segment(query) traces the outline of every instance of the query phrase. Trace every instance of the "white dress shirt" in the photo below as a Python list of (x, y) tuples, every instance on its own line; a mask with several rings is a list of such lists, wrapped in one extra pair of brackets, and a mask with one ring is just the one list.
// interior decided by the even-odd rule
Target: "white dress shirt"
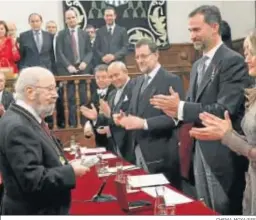
[(42, 120), (41, 118), (33, 108), (22, 100), (18, 99), (20, 100), (16, 100), (16, 104), (28, 111), (29, 113), (33, 115), (35, 119), (39, 122), (40, 125), (42, 121)]
[(108, 88), (109, 87), (102, 89), (97, 89), (97, 94), (101, 96), (105, 96), (107, 94)]
[(58, 34), (57, 32), (54, 36), (53, 41), (53, 48), (54, 52), (55, 62), (57, 62), (56, 51), (56, 41)]
[[(206, 53), (203, 54), (203, 55), (208, 57), (208, 58), (205, 63), (206, 68), (205, 69), (206, 71), (211, 62), (216, 52), (223, 43), (221, 40), (216, 46)], [(179, 121), (183, 120), (183, 110), (185, 102), (186, 101), (180, 101), (178, 108), (178, 110), (177, 117)]]
[(3, 91), (0, 91), (0, 105), (2, 102)]
[(116, 26), (114, 22), (111, 26), (107, 25), (107, 30), (108, 32), (110, 27), (111, 29), (111, 36), (113, 34), (115, 27)]

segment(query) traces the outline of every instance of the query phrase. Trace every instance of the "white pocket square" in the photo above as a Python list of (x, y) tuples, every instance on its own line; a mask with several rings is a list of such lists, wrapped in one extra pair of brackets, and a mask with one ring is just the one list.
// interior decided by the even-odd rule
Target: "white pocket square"
[(126, 95), (123, 101), (124, 102), (128, 101), (129, 100), (127, 96), (128, 95)]

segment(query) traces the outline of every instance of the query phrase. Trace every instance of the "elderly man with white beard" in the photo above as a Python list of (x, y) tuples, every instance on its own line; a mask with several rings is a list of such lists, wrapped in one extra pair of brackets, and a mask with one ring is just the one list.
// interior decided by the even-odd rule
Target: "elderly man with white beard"
[(1, 119), (0, 124), (0, 169), (2, 173), (4, 188), (4, 195), (2, 201), (2, 214), (7, 215), (26, 215), (59, 214), (61, 215), (68, 214), (71, 200), (71, 189), (75, 187), (76, 176), (83, 176), (89, 168), (83, 166), (77, 161), (70, 163), (67, 161), (59, 144), (49, 131), (43, 119), (52, 114), (54, 110), (57, 97), (56, 84), (53, 74), (49, 70), (39, 67), (30, 67), (22, 70), (15, 85), (16, 98), (16, 102), (10, 106)]

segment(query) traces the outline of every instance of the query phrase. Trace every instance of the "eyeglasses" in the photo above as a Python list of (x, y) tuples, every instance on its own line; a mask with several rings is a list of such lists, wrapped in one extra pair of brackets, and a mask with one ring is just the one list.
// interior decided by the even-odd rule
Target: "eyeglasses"
[(147, 54), (143, 54), (139, 56), (135, 56), (135, 59), (136, 61), (140, 59), (143, 60), (147, 59), (152, 53), (148, 53), (150, 54), (145, 55)]
[(55, 86), (44, 86), (46, 87), (40, 86), (35, 86), (35, 88), (38, 88), (47, 90), (49, 92), (55, 92), (59, 89)]

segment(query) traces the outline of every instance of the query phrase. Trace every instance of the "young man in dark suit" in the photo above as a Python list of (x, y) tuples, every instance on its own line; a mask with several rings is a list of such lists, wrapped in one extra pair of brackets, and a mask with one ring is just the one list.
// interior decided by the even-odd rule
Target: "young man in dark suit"
[(115, 23), (116, 15), (115, 9), (110, 7), (109, 7), (105, 9), (104, 14), (104, 18), (106, 25), (105, 25), (97, 30), (96, 34), (96, 38), (94, 43), (96, 55), (99, 60), (100, 63), (109, 64), (114, 61), (121, 61), (125, 62), (125, 58), (128, 53), (128, 37), (127, 32), (125, 28), (120, 26)]
[[(243, 57), (223, 44), (220, 33), (221, 15), (219, 9), (215, 6), (203, 5), (193, 11), (189, 15), (189, 26), (190, 36), (195, 48), (203, 52), (203, 57), (194, 63), (192, 69), (190, 77), (190, 84), (185, 102), (175, 91), (171, 90), (171, 96), (163, 96), (155, 97), (152, 103), (155, 107), (161, 109), (168, 115), (184, 123), (192, 123), (196, 127), (203, 127), (198, 115), (205, 111), (213, 114), (219, 117), (223, 117), (226, 110), (230, 113), (234, 129), (241, 131), (240, 122), (244, 114), (244, 89), (248, 87), (251, 83)], [(242, 166), (244, 158), (237, 156), (228, 148), (222, 145), (221, 141), (206, 141), (194, 140), (194, 170), (195, 184), (198, 198), (203, 198), (208, 206), (223, 214), (232, 214), (241, 212), (242, 199), (244, 184), (244, 174), (246, 167)]]
[(166, 71), (158, 62), (159, 56), (157, 45), (149, 39), (142, 39), (137, 42), (135, 49), (135, 57), (140, 70), (144, 74), (137, 78), (133, 90), (128, 113), (129, 115), (120, 114), (115, 116), (115, 122), (123, 127), (128, 131), (132, 131), (130, 137), (130, 150), (135, 156), (135, 163), (151, 173), (156, 173), (163, 172), (170, 181), (174, 187), (180, 188), (180, 176), (178, 150), (178, 144), (176, 134), (176, 127), (177, 123), (174, 119), (167, 116), (160, 110), (153, 107), (150, 103), (150, 98), (158, 94), (168, 94), (170, 86), (171, 87), (175, 88), (182, 97), (184, 92), (181, 79), (177, 76)]
[[(78, 27), (78, 20), (76, 12), (73, 10), (67, 10), (65, 13), (65, 21), (68, 27), (58, 32), (58, 35), (56, 41), (56, 50), (57, 68), (59, 74), (67, 76), (79, 74), (84, 74), (88, 73), (89, 65), (92, 59), (92, 50), (89, 35)], [(69, 123), (71, 127), (75, 127), (77, 124), (76, 112), (75, 95), (75, 86), (74, 82), (69, 82), (67, 86), (67, 92), (69, 108)], [(87, 103), (86, 88), (86, 84), (84, 80), (82, 80), (79, 85), (80, 105)]]
[(16, 98), (16, 102), (10, 106), (3, 116), (0, 121), (0, 168), (3, 179), (4, 187), (4, 195), (2, 201), (2, 215), (64, 215), (68, 214), (71, 203), (71, 189), (75, 188), (76, 177), (84, 175), (88, 168), (80, 164), (80, 162), (68, 162), (64, 155), (62, 148), (57, 140), (50, 132), (44, 121), (45, 117), (52, 114), (54, 110), (57, 97), (56, 82), (53, 74), (46, 69), (39, 67), (31, 67), (22, 70), (15, 85)]

